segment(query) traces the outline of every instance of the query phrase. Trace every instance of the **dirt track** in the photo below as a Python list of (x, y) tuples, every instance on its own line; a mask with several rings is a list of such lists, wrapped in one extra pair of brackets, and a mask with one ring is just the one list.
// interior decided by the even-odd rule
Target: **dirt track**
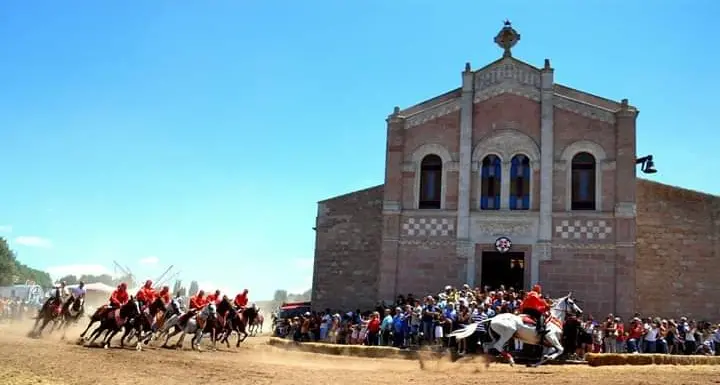
[(0, 329), (0, 385), (39, 384), (68, 385), (99, 384), (176, 384), (223, 383), (316, 385), (346, 383), (400, 384), (475, 383), (491, 384), (574, 383), (599, 384), (720, 384), (720, 367), (619, 367), (595, 368), (572, 366), (551, 366), (535, 369), (496, 364), (485, 370), (484, 365), (437, 362), (429, 364), (425, 370), (420, 370), (417, 362), (399, 360), (338, 357), (277, 350), (266, 345), (263, 337), (251, 338), (240, 348), (213, 352), (174, 351), (150, 347), (143, 351), (112, 349), (106, 350), (76, 346), (73, 338), (80, 333), (74, 330), (68, 334), (70, 341), (60, 341), (56, 335), (37, 340), (24, 337), (27, 327), (9, 328), (3, 324)]

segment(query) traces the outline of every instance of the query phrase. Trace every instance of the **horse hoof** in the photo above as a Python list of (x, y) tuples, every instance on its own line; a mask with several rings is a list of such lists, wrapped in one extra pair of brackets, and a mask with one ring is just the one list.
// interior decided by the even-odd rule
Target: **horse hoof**
[(109, 347), (106, 343), (104, 346), (103, 344), (103, 349), (107, 350), (108, 348), (109, 350)]
[(139, 342), (136, 346), (136, 351), (142, 351), (142, 346)]

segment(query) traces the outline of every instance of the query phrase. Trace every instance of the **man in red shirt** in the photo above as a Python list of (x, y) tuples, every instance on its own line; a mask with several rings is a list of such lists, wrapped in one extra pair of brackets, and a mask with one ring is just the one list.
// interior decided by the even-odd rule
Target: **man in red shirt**
[(248, 300), (248, 296), (247, 298), (248, 293), (248, 289), (244, 289), (243, 292), (237, 295), (234, 300), (234, 305), (238, 307), (238, 309), (243, 310), (246, 306), (247, 308)]
[(189, 299), (189, 310), (192, 311), (199, 312), (208, 303), (203, 290), (199, 290), (197, 294)]
[(545, 313), (549, 310), (549, 306), (545, 300), (541, 296), (541, 286), (537, 284), (533, 286), (531, 291), (527, 293), (526, 297), (523, 301), (520, 309), (521, 313), (531, 316), (536, 322), (536, 330), (541, 339), (542, 339), (546, 331), (545, 328)]
[(124, 305), (129, 301), (129, 296), (127, 292), (127, 284), (123, 282), (117, 288), (111, 295), (109, 299), (109, 304), (108, 308), (112, 309), (119, 308)]
[(158, 294), (157, 294), (159, 298), (161, 298), (166, 306), (170, 304), (171, 299), (171, 295), (169, 291), (169, 287), (168, 286), (164, 286)]
[(155, 290), (153, 289), (151, 280), (147, 280), (142, 288), (140, 288), (136, 295), (136, 299), (144, 306), (148, 306), (154, 301), (157, 294)]
[(206, 300), (209, 303), (213, 302), (217, 304), (218, 303), (222, 300), (221, 293), (221, 291), (220, 290), (216, 290), (214, 294), (212, 294), (208, 295)]

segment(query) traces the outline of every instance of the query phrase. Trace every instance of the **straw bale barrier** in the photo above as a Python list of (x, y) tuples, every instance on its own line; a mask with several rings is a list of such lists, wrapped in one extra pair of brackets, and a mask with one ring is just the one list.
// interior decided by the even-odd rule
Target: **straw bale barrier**
[(598, 353), (589, 353), (585, 355), (585, 359), (590, 366), (606, 366), (629, 365), (720, 365), (720, 356), (701, 356), (654, 354), (620, 354)]
[(275, 337), (271, 337), (268, 342), (269, 345), (289, 350), (332, 355), (337, 355), (363, 357), (370, 358), (385, 358), (408, 359), (417, 359), (417, 352), (382, 346), (346, 345), (306, 342), (300, 343), (290, 340)]

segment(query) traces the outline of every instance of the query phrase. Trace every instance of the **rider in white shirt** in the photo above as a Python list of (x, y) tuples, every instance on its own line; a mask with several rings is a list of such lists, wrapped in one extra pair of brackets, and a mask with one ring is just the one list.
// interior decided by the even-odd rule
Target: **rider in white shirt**
[(80, 281), (78, 285), (71, 289), (71, 294), (63, 306), (63, 310), (66, 311), (70, 308), (71, 305), (76, 304), (75, 309), (79, 309), (79, 307), (84, 299), (86, 294), (86, 290), (84, 287), (84, 282)]

